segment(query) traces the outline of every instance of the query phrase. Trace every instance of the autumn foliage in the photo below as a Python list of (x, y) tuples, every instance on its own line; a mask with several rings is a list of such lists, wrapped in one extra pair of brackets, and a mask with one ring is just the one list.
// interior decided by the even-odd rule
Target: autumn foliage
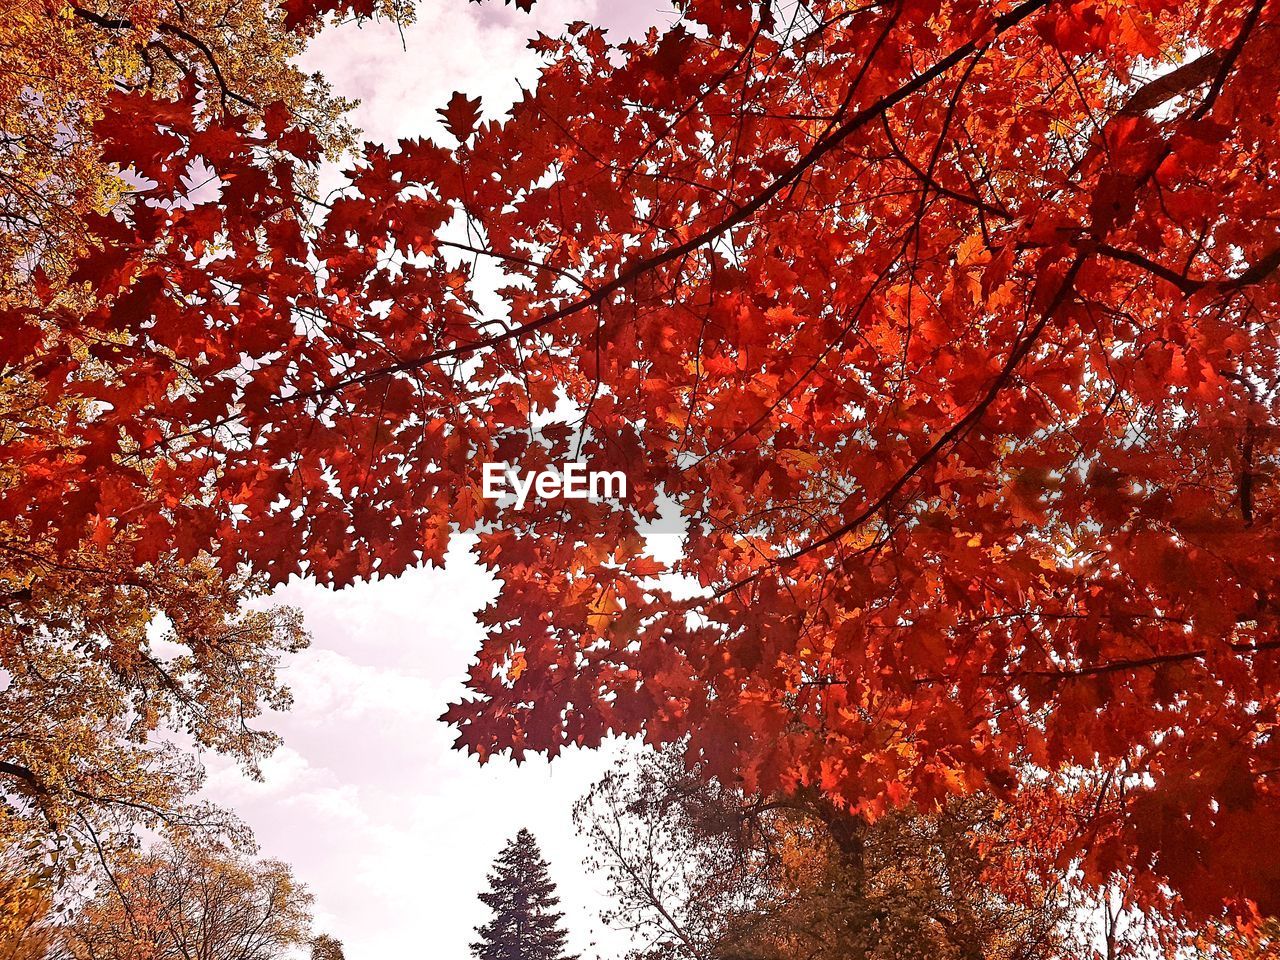
[(195, 955), (218, 960), (275, 960), (306, 944), (312, 898), (284, 863), (269, 860), (253, 861), (225, 850), (190, 845), (162, 846), (128, 858), (118, 865), (113, 886), (106, 886), (82, 909), (67, 931), (65, 960), (185, 960)]
[[(174, 741), (235, 756), (252, 772), (278, 741), (252, 724), (260, 711), (290, 703), (275, 671), (280, 658), (306, 644), (297, 613), (286, 609), (243, 611), (241, 605), (263, 591), (264, 579), (245, 570), (220, 571), (207, 554), (137, 549), (127, 512), (65, 536), (50, 537), (24, 503), (34, 495), (57, 512), (57, 498), (80, 483), (72, 477), (84, 452), (79, 426), (95, 419), (100, 403), (77, 386), (105, 371), (92, 357), (95, 332), (58, 329), (46, 309), (87, 310), (105, 301), (107, 291), (69, 277), (88, 256), (100, 256), (136, 194), (156, 187), (102, 139), (113, 121), (123, 137), (129, 125), (121, 104), (195, 102), (251, 125), (265, 110), (251, 98), (270, 96), (279, 111), (304, 118), (314, 142), (334, 152), (350, 141), (343, 102), (289, 63), (308, 36), (281, 28), (274, 3), (115, 3), (108, 12), (54, 0), (9, 4), (0, 23), (0, 126), (0, 306), (18, 326), (7, 327), (0, 393), (0, 487), (10, 499), (0, 534), (0, 849), (62, 883), (136, 845), (138, 827), (245, 834), (232, 815), (192, 798), (204, 777), (198, 759)], [(198, 164), (173, 173), (180, 190), (199, 193), (210, 170)], [(66, 365), (42, 368), (36, 347), (48, 338), (65, 351)], [(117, 333), (104, 333), (97, 348), (116, 342)]]
[[(946, 2), (754, 4), (687, 0), (675, 25), (620, 44), (586, 23), (532, 43), (546, 61), (539, 84), (500, 119), (462, 93), (444, 108), (452, 144), (367, 145), (336, 196), (306, 194), (322, 142), (282, 101), (251, 109), (222, 100), (207, 70), (163, 90), (112, 90), (91, 124), (97, 158), (150, 184), (83, 220), (94, 238), (60, 273), (33, 266), (28, 291), (0, 317), (0, 360), (12, 395), (0, 511), (7, 552), (65, 566), (80, 550), (125, 551), (138, 566), (216, 559), (226, 575), (245, 565), (274, 583), (300, 571), (337, 585), (439, 561), (456, 530), (477, 532), (474, 551), (502, 582), (465, 701), (448, 710), (463, 746), (482, 756), (597, 744), (610, 731), (688, 742), (690, 756), (751, 792), (810, 790), (870, 818), (979, 791), (1010, 801), (1049, 785), (1062, 864), (1098, 886), (1126, 876), (1137, 901), (1195, 917), (1280, 911), (1280, 860), (1259, 854), (1255, 838), (1280, 835), (1277, 605), (1277, 348), (1280, 5), (1275, 0)], [(515, 514), (480, 498), (482, 463), (503, 460), (526, 470), (573, 459), (630, 475), (627, 502), (535, 502)], [(687, 535), (670, 566), (649, 556), (644, 533), (667, 503)], [(190, 200), (184, 179), (195, 168), (216, 173), (216, 196)]]
[(1034, 844), (1006, 842), (1027, 815), (981, 796), (955, 798), (928, 813), (905, 808), (871, 821), (827, 802), (814, 790), (775, 796), (748, 795), (688, 767), (677, 748), (626, 757), (596, 783), (575, 807), (574, 819), (592, 851), (588, 864), (609, 889), (609, 925), (636, 934), (625, 960), (837, 960), (853, 956), (873, 960), (1049, 960), (1088, 956), (1103, 938), (1079, 921), (1098, 912), (1082, 902)]

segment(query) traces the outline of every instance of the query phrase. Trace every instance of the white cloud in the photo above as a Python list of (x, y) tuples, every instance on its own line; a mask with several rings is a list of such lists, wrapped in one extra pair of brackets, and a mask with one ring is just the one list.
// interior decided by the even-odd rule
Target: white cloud
[(224, 758), (216, 756), (204, 758), (208, 773), (205, 789), (209, 793), (218, 797), (219, 801), (237, 808), (248, 802), (256, 802), (266, 798), (276, 800), (301, 790), (315, 788), (318, 774), (304, 756), (286, 744), (261, 763), (262, 780), (255, 780), (245, 776), (238, 766)]
[(349, 24), (326, 31), (315, 40), (301, 61), (305, 69), (319, 71), (331, 80), (340, 95), (361, 99), (354, 118), (369, 140), (390, 144), (402, 137), (435, 136), (441, 143), (453, 145), (435, 113), (455, 90), (482, 97), (483, 118), (499, 118), (519, 97), (521, 88), (535, 85), (540, 61), (527, 47), (527, 41), (539, 32), (557, 36), (567, 22), (578, 20), (601, 24), (619, 37), (641, 33), (650, 25), (671, 22), (671, 4), (656, 0), (651, 3), (629, 0), (540, 0), (527, 15), (491, 0), (479, 6), (453, 0), (417, 4), (417, 21), (401, 33), (390, 21)]

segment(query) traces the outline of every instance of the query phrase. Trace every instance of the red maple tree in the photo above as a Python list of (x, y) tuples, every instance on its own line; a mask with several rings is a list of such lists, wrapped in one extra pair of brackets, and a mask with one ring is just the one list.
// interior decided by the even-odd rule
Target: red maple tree
[[(475, 551), (503, 584), (470, 683), (475, 696), (446, 714), (478, 755), (596, 744), (610, 731), (689, 741), (691, 753), (753, 791), (811, 786), (866, 813), (980, 789), (1011, 797), (1050, 784), (1077, 818), (1063, 848), (1095, 880), (1138, 867), (1137, 893), (1197, 913), (1280, 909), (1280, 863), (1256, 853), (1255, 838), (1280, 835), (1276, 449), (1280, 50), (1276, 0), (1134, 3), (974, 0), (774, 5), (687, 0), (676, 25), (618, 45), (587, 23), (532, 43), (547, 60), (539, 82), (499, 121), (459, 94), (445, 111), (456, 149), (416, 140), (367, 149), (317, 223), (302, 215), (292, 176), (315, 147), (278, 112), (260, 130), (207, 110), (195, 93), (176, 103), (124, 92), (96, 131), (110, 156), (169, 190), (197, 155), (220, 174), (222, 196), (188, 210), (140, 204), (100, 226), (107, 243), (78, 266), (91, 303), (36, 285), (39, 303), (9, 310), (0, 329), (2, 358), (55, 402), (66, 392), (93, 402), (93, 414), (6, 446), (28, 479), (0, 490), (0, 518), (57, 547), (128, 537), (141, 557), (208, 550), (281, 579), (300, 571), (337, 585), (440, 560), (453, 530), (479, 530)], [(529, 470), (572, 459), (630, 475), (626, 502), (534, 501), (516, 515), (481, 498), (482, 463), (501, 460)], [(647, 554), (644, 531), (665, 499), (676, 504), (688, 534), (671, 570)]]

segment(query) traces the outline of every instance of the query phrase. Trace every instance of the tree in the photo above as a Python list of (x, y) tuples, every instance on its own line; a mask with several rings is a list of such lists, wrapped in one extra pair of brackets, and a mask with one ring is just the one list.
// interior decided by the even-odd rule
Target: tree
[[(0, 664), (7, 681), (0, 693), (0, 845), (38, 860), (59, 844), (59, 871), (84, 863), (68, 842), (77, 837), (97, 861), (130, 844), (135, 827), (200, 827), (245, 832), (229, 815), (191, 799), (203, 776), (198, 762), (157, 734), (180, 730), (201, 747), (227, 752), (253, 771), (277, 740), (250, 725), (263, 707), (285, 708), (290, 698), (274, 674), (280, 657), (306, 644), (296, 610), (241, 612), (241, 605), (264, 592), (265, 580), (242, 569), (219, 570), (207, 553), (178, 555), (163, 544), (143, 545), (127, 514), (95, 502), (90, 527), (54, 534), (33, 515), (31, 495), (86, 456), (74, 425), (95, 419), (102, 407), (74, 386), (96, 366), (91, 342), (125, 349), (128, 339), (38, 319), (27, 331), (67, 349), (73, 367), (45, 367), (21, 345), (8, 340), (0, 383), (0, 488), (10, 497), (0, 519)], [(335, 157), (352, 142), (343, 101), (332, 96), (322, 79), (303, 75), (292, 63), (328, 9), (352, 5), (316, 3), (289, 12), (273, 0), (112, 3), (109, 8), (54, 0), (19, 1), (0, 20), (0, 110), (4, 133), (0, 156), (0, 308), (59, 303), (83, 310), (112, 299), (112, 286), (70, 276), (82, 257), (110, 242), (110, 225), (148, 203), (190, 210), (218, 154), (210, 140), (153, 182), (145, 177), (146, 141), (126, 129), (153, 109), (152, 148), (165, 140), (165, 116), (185, 106), (200, 118), (216, 117), (230, 142), (290, 119), (303, 143)], [(144, 468), (143, 497), (160, 497), (155, 461)], [(297, 164), (295, 187), (307, 188), (311, 168)], [(116, 151), (125, 138), (142, 152)]]
[[(135, 188), (105, 156), (91, 126), (110, 112), (113, 98), (126, 91), (169, 97), (187, 80), (204, 84), (217, 104), (260, 120), (267, 103), (282, 102), (320, 137), (334, 158), (352, 144), (352, 130), (342, 117), (351, 104), (332, 96), (322, 78), (305, 75), (292, 62), (315, 31), (317, 22), (288, 24), (281, 10), (305, 6), (296, 2), (205, 0), (100, 3), (63, 0), (15, 0), (0, 26), (0, 45), (7, 53), (0, 75), (0, 110), (5, 132), (0, 165), (0, 303), (26, 296), (24, 280), (38, 264), (52, 278), (60, 278), (77, 253), (91, 248), (96, 239), (91, 226), (96, 217)], [(372, 15), (375, 4), (310, 3), (312, 10), (361, 5)], [(391, 0), (380, 7), (400, 17), (410, 13)]]
[(322, 934), (315, 937), (311, 942), (311, 960), (345, 960), (345, 955), (341, 941), (327, 934)]
[(1053, 853), (1008, 842), (1008, 821), (1024, 815), (984, 796), (960, 799), (933, 813), (906, 809), (872, 822), (832, 807), (811, 791), (789, 796), (750, 797), (686, 767), (679, 750), (630, 754), (591, 788), (575, 807), (575, 822), (593, 849), (589, 864), (608, 881), (612, 905), (606, 921), (633, 934), (632, 960), (814, 960), (915, 958), (1005, 960), (1053, 960), (1066, 955), (1088, 956), (1088, 944), (1074, 937), (1072, 894), (1049, 865)]
[[(1080, 822), (1057, 836), (1063, 857), (1095, 891), (1124, 881), (1134, 904), (1201, 917), (1280, 912), (1280, 863), (1256, 854), (1252, 837), (1280, 831), (1280, 663), (1276, 635), (1277, 283), (1280, 249), (1273, 218), (1280, 146), (1267, 109), (1278, 98), (1276, 0), (1196, 0), (1187, 4), (978, 0), (778, 4), (687, 0), (677, 23), (621, 45), (586, 23), (532, 42), (547, 59), (540, 80), (500, 123), (464, 94), (444, 109), (452, 143), (369, 147), (313, 220), (295, 177), (319, 158), (319, 144), (281, 108), (254, 124), (191, 93), (116, 93), (91, 131), (104, 159), (157, 185), (110, 216), (87, 221), (101, 246), (77, 253), (62, 287), (39, 272), (0, 326), (0, 360), (37, 409), (84, 404), (6, 447), (33, 467), (0, 493), (0, 517), (20, 522), (15, 549), (67, 557), (84, 544), (129, 542), (137, 563), (212, 554), (225, 572), (246, 564), (277, 583), (300, 571), (337, 584), (441, 560), (454, 529), (478, 531), (477, 556), (502, 582), (465, 700), (446, 714), (478, 756), (598, 744), (609, 731), (680, 741), (709, 772), (765, 795), (803, 787), (869, 819), (982, 791), (1007, 801), (1049, 785)], [(630, 473), (626, 502), (536, 501), (515, 513), (481, 497), (484, 461), (530, 470), (568, 460)], [(647, 554), (645, 529), (670, 500), (686, 532), (682, 556), (669, 566)], [(200, 157), (219, 177), (218, 198), (178, 210), (182, 173)]]
[(279, 960), (309, 942), (311, 897), (282, 862), (254, 859), (206, 845), (179, 843), (158, 847), (121, 861), (97, 896), (80, 911), (67, 930), (67, 946), (73, 960), (182, 960), (196, 956), (210, 960)]
[(1214, 960), (1254, 960), (1275, 951), (1276, 920), (1253, 916), (1242, 922), (1187, 924), (1185, 915), (1137, 903), (1132, 884), (1121, 883), (1100, 893), (1076, 883), (1061, 862), (1060, 837), (1080, 822), (1080, 811), (1063, 806), (1052, 790), (1022, 794), (1014, 805), (983, 794), (951, 799), (940, 809), (903, 808), (875, 820), (838, 808), (812, 789), (769, 796), (750, 795), (686, 764), (679, 744), (656, 751), (631, 751), (575, 804), (574, 822), (592, 847), (587, 866), (607, 881), (611, 902), (605, 921), (633, 935), (628, 960), (912, 960), (1042, 960), (1193, 955)]
[(559, 900), (534, 836), (526, 829), (521, 829), (502, 849), (489, 876), (489, 891), (480, 894), (480, 900), (494, 912), (493, 918), (476, 930), (482, 939), (472, 944), (472, 954), (479, 960), (573, 960), (565, 955), (566, 934), (561, 925), (563, 914), (556, 910)]
[(198, 747), (216, 750), (240, 761), (251, 774), (278, 743), (278, 737), (251, 724), (264, 708), (287, 709), (292, 697), (276, 676), (280, 658), (306, 645), (299, 612), (283, 606), (243, 612), (240, 605), (262, 588), (249, 579), (223, 576), (207, 559), (187, 564), (162, 561), (135, 568), (126, 552), (85, 550), (68, 563), (8, 562), (9, 554), (0, 555), (0, 575), (7, 582), (7, 601), (0, 609), (0, 665), (7, 678), (0, 695), (0, 847), (41, 862), (54, 851), (59, 874), (104, 866), (116, 851), (133, 846), (137, 828), (199, 830), (245, 838), (246, 831), (231, 815), (195, 798), (204, 774), (196, 758), (160, 733), (181, 731)]
[(50, 888), (51, 871), (32, 871), (28, 863), (17, 861), (5, 851), (0, 858), (0, 960), (49, 960), (56, 957), (61, 937), (57, 926)]

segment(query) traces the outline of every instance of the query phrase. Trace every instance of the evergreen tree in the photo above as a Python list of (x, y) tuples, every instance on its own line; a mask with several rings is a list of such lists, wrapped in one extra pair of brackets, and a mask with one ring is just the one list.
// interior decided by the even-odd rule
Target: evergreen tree
[(479, 960), (577, 960), (565, 955), (566, 933), (560, 925), (564, 914), (556, 910), (559, 901), (534, 835), (522, 828), (500, 853), (488, 878), (490, 890), (478, 897), (495, 912), (491, 921), (476, 929), (481, 939), (471, 945), (473, 955)]

